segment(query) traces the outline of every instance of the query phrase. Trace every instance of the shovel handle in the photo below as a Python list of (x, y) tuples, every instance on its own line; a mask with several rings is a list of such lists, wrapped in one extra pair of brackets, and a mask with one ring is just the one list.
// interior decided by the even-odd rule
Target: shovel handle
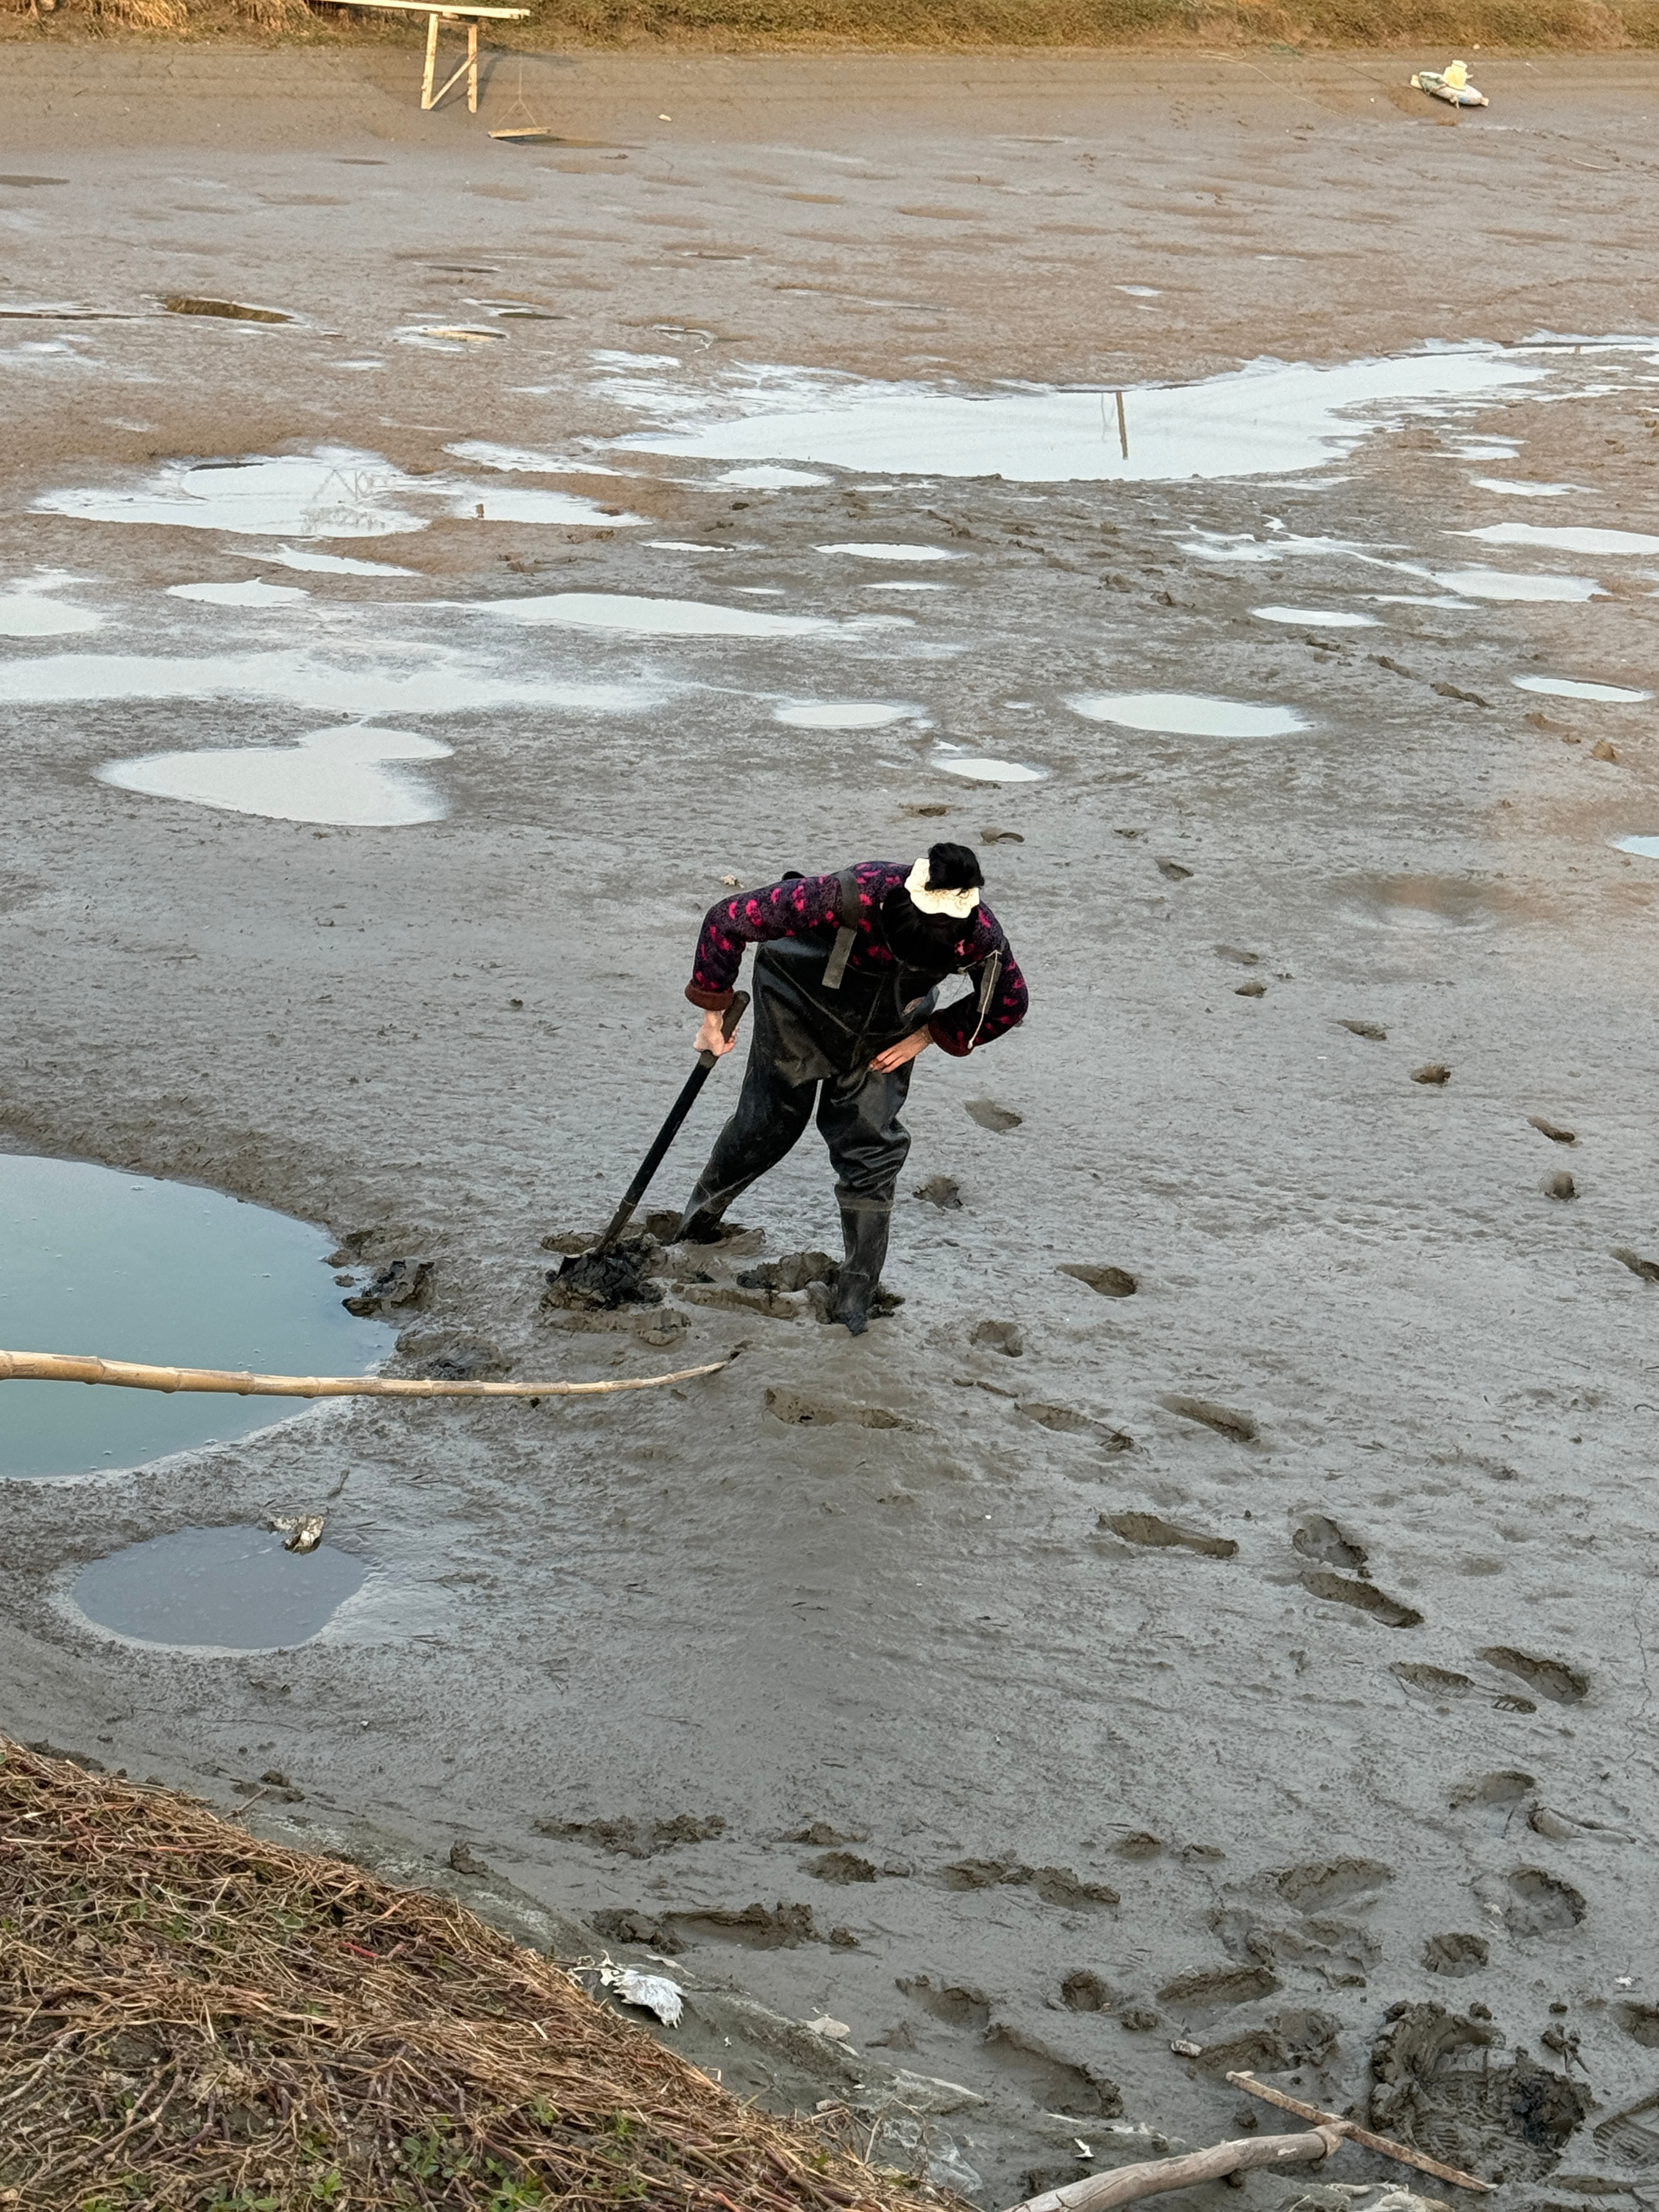
[[(749, 993), (737, 991), (721, 1018), (722, 1033), (728, 1040), (733, 1036), (750, 1001)], [(710, 1050), (705, 1049), (698, 1054), (698, 1065), (705, 1073), (714, 1068), (719, 1056)]]

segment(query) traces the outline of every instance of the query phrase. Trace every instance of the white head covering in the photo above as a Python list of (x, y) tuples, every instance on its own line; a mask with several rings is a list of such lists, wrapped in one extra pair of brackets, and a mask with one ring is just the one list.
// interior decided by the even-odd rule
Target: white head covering
[(980, 900), (979, 889), (973, 887), (936, 890), (928, 888), (929, 859), (925, 854), (915, 862), (904, 886), (916, 908), (925, 915), (946, 916), (963, 921), (972, 915)]

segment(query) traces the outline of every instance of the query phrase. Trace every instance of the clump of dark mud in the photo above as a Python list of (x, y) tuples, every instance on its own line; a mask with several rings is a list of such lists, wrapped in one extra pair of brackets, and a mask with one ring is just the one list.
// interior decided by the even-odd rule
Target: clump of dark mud
[(1444, 2160), (1496, 2179), (1537, 2179), (1554, 2167), (1563, 2147), (1591, 2109), (1588, 2091), (1569, 2078), (1537, 2064), (1520, 2048), (1508, 2065), (1493, 2063), (1503, 2039), (1491, 2026), (1431, 2002), (1399, 2006), (1373, 2050), (1370, 2124)]
[(813, 1283), (833, 1284), (838, 1273), (837, 1265), (828, 1254), (817, 1249), (787, 1255), (738, 1273), (734, 1279), (740, 1287), (783, 1292), (798, 1292)]
[(557, 1270), (549, 1272), (542, 1304), (544, 1308), (592, 1311), (617, 1310), (627, 1305), (659, 1305), (664, 1296), (659, 1285), (647, 1279), (647, 1270), (660, 1249), (653, 1237), (644, 1236), (623, 1240), (602, 1251), (587, 1251), (565, 1256)]
[(346, 1310), (359, 1317), (373, 1317), (391, 1310), (405, 1307), (422, 1308), (425, 1304), (434, 1267), (433, 1261), (399, 1260), (390, 1261), (359, 1293), (341, 1301)]
[(507, 1374), (510, 1365), (494, 1340), (481, 1333), (461, 1327), (405, 1329), (397, 1340), (398, 1353), (412, 1363), (415, 1374), (427, 1379), (459, 1382), (496, 1379)]

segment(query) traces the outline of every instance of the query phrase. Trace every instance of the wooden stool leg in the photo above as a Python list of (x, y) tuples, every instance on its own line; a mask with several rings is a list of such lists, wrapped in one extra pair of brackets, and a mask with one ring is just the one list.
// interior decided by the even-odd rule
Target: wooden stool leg
[(438, 15), (434, 13), (429, 15), (421, 105), (423, 112), (432, 108), (439, 23)]
[(474, 21), (469, 24), (468, 79), (469, 93), (468, 104), (470, 112), (476, 114), (477, 110), (478, 74), (477, 65), (478, 24)]

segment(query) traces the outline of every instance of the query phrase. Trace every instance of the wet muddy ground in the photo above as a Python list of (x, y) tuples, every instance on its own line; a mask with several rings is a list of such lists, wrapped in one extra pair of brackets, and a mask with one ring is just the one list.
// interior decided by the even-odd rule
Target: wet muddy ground
[[(136, 1471), (9, 1485), (1, 1631), (7, 1727), (224, 1792), (269, 1773), (330, 1833), (356, 1819), (488, 1864), (543, 1901), (807, 2019), (846, 2022), (854, 2051), (989, 2097), (942, 2122), (986, 2204), (1106, 2154), (1111, 2123), (1202, 2141), (1237, 2132), (1228, 2065), (1250, 2064), (1557, 2203), (1645, 2203), (1659, 2165), (1659, 1994), (1654, 1987), (1651, 1449), (1659, 1230), (1652, 1167), (1659, 307), (1648, 249), (1659, 72), (1632, 58), (1483, 66), (1492, 110), (1453, 124), (1401, 85), (1419, 58), (526, 63), (526, 99), (579, 144), (510, 149), (484, 137), (516, 88), (423, 121), (392, 57), (21, 50), (4, 89), (1, 698), (7, 707), (1, 1127), (10, 1146), (200, 1182), (325, 1227), (416, 1371), (604, 1378), (736, 1356), (712, 1381), (586, 1405), (342, 1405)], [(941, 831), (975, 843), (1033, 990), (1030, 1020), (981, 1060), (920, 1063), (889, 1280), (907, 1303), (856, 1342), (814, 1320), (809, 1264), (836, 1224), (815, 1139), (742, 1206), (745, 1246), (677, 1261), (637, 1311), (541, 1304), (558, 1245), (601, 1226), (690, 1066), (689, 946), (722, 882), (917, 851)], [(367, 1568), (313, 1641), (228, 1657), (100, 1635), (73, 1596), (86, 1566), (134, 1544), (327, 1511), (327, 1547)], [(682, 1197), (738, 1078), (719, 1071), (651, 1201)], [(288, 324), (166, 311), (168, 297), (252, 303)], [(814, 2094), (797, 2051), (779, 2051), (769, 2094)]]

